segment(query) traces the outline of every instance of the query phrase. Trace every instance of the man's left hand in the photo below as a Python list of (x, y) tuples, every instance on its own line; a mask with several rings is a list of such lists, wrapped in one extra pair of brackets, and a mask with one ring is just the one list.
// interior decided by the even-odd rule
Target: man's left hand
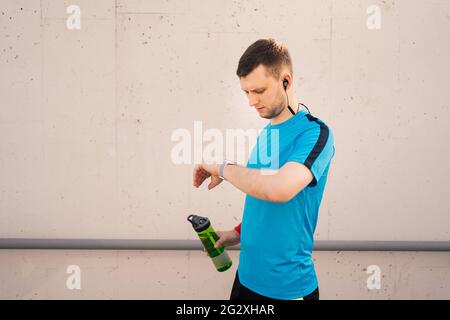
[(196, 166), (193, 173), (193, 184), (196, 188), (200, 187), (203, 182), (208, 178), (211, 177), (211, 181), (208, 186), (209, 191), (210, 190), (218, 185), (223, 181), (219, 176), (219, 165), (217, 164), (209, 164), (203, 163)]

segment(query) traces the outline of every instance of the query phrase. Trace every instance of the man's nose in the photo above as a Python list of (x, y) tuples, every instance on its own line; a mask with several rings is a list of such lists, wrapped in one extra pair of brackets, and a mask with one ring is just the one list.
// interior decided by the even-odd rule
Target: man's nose
[(249, 102), (249, 106), (253, 106), (257, 105), (257, 104), (259, 101), (255, 94), (249, 93), (248, 98)]

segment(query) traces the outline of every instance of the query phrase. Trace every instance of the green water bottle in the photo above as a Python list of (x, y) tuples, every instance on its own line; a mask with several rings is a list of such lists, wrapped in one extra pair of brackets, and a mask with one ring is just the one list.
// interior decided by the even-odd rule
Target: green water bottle
[(192, 225), (194, 229), (197, 233), (204, 247), (215, 266), (218, 272), (223, 272), (227, 270), (232, 266), (232, 262), (227, 252), (224, 247), (215, 248), (214, 246), (217, 241), (219, 237), (214, 230), (208, 218), (194, 215), (190, 215), (187, 219)]

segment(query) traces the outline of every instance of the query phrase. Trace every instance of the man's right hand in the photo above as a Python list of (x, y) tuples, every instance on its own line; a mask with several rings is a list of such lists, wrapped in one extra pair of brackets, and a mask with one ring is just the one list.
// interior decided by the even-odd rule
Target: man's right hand
[(219, 240), (215, 243), (215, 248), (218, 248), (222, 246), (227, 247), (233, 246), (239, 244), (240, 242), (240, 235), (235, 229), (228, 231), (216, 231), (217, 235), (219, 236)]
[[(219, 237), (219, 239), (215, 244), (215, 248), (217, 248), (223, 245), (223, 246), (227, 247), (236, 245), (240, 243), (240, 233), (233, 229), (234, 230), (226, 231), (216, 231), (216, 233)], [(202, 249), (205, 253), (206, 251), (204, 247), (203, 246)]]
[[(215, 248), (217, 248), (221, 246), (227, 247), (236, 245), (240, 243), (240, 233), (233, 229), (234, 230), (226, 231), (216, 231), (216, 233), (219, 237), (219, 239), (215, 244)], [(202, 249), (205, 253), (206, 251), (204, 247), (203, 246)]]

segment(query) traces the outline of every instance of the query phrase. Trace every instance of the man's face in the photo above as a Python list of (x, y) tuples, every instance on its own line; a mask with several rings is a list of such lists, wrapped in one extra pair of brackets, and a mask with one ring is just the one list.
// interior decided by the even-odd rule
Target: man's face
[(245, 77), (240, 78), (241, 89), (245, 92), (249, 100), (249, 105), (254, 107), (262, 118), (271, 119), (277, 117), (286, 107), (286, 98), (282, 95), (285, 95), (281, 79), (278, 81), (268, 73), (266, 67), (262, 65), (260, 65)]

